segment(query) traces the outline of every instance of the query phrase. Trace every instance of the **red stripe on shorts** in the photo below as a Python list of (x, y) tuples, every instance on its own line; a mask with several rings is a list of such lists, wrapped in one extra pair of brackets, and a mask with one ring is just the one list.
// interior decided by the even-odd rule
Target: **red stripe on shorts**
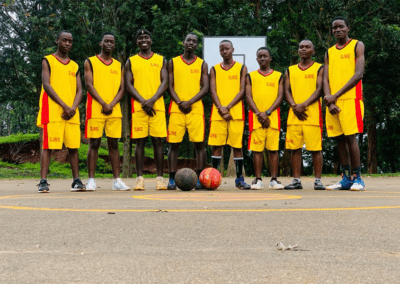
[(280, 107), (277, 108), (278, 122), (278, 129), (280, 132), (281, 127), (281, 123), (280, 112)]
[(253, 129), (254, 125), (253, 117), (253, 113), (250, 109), (249, 114), (249, 132), (251, 133)]
[(205, 138), (205, 134), (206, 130), (205, 123), (205, 116), (203, 112), (203, 139), (202, 139), (204, 142)]
[(359, 133), (363, 133), (363, 119), (361, 109), (361, 101), (359, 99), (355, 99), (356, 116), (357, 122), (358, 131)]
[(48, 135), (47, 124), (44, 124), (43, 131), (43, 135), (42, 148), (45, 150), (49, 149), (48, 139)]
[(86, 116), (86, 120), (90, 119), (91, 117), (92, 119), (92, 105), (93, 99), (89, 92), (87, 94), (87, 105)]
[(135, 99), (131, 98), (131, 113), (134, 113), (135, 112), (134, 107), (134, 100)]
[(323, 120), (322, 111), (321, 100), (318, 100), (319, 112), (319, 122), (321, 134), (321, 148), (322, 146), (323, 130)]
[(361, 100), (363, 100), (362, 89), (362, 80), (360, 80), (355, 87), (356, 95), (356, 99)]
[(41, 124), (43, 125), (49, 123), (49, 109), (48, 94), (45, 92), (44, 91), (42, 98), (42, 105), (41, 120)]

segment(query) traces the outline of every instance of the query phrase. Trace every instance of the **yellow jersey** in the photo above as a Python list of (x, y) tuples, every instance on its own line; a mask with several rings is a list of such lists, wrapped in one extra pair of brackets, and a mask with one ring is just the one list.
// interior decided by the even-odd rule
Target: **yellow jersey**
[[(355, 50), (358, 42), (359, 41), (354, 39), (350, 39), (344, 46), (340, 48), (336, 45), (331, 47), (328, 51), (329, 67), (328, 73), (331, 92), (332, 95), (336, 94), (350, 79), (355, 73), (356, 61), (356, 54)], [(339, 100), (350, 99), (357, 99), (362, 100), (362, 81), (360, 80), (357, 85), (344, 94), (338, 98)]]
[[(191, 99), (198, 94), (201, 88), (201, 83), (202, 69), (204, 61), (200, 58), (196, 56), (192, 62), (186, 62), (182, 55), (176, 57), (172, 59), (173, 64), (174, 84), (174, 89), (180, 100), (187, 101)], [(201, 100), (200, 100), (191, 105), (192, 109), (191, 113), (204, 114), (204, 109), (203, 104)], [(169, 113), (182, 113), (179, 109), (178, 104), (172, 100), (171, 100), (169, 108)]]
[[(152, 53), (149, 57), (144, 57), (139, 54), (133, 56), (129, 58), (131, 66), (131, 70), (133, 75), (134, 87), (142, 97), (146, 100), (151, 98), (154, 96), (161, 84), (161, 72), (164, 62), (164, 57), (156, 53)], [(165, 111), (164, 99), (162, 95), (153, 105), (153, 109), (159, 111)], [(141, 103), (133, 99), (132, 100), (132, 112), (143, 111)]]
[[(217, 65), (213, 66), (215, 72), (216, 82), (216, 92), (222, 106), (227, 106), (236, 96), (240, 92), (240, 87), (241, 73), (244, 65), (238, 62), (233, 62), (232, 66), (228, 69), (222, 68), (222, 63)], [(230, 110), (231, 117), (235, 120), (245, 120), (243, 100), (234, 105)], [(216, 107), (213, 103), (211, 114), (211, 120), (223, 120), (223, 119), (218, 112)]]
[[(87, 59), (89, 63), (92, 70), (93, 78), (93, 85), (97, 92), (100, 97), (108, 104), (112, 102), (120, 89), (121, 85), (121, 67), (122, 67), (120, 62), (112, 58), (110, 63), (104, 62), (101, 58), (96, 55)], [(110, 115), (106, 115), (102, 113), (102, 108), (101, 104), (94, 99), (88, 91), (87, 95), (86, 112), (86, 119), (97, 118), (95, 119), (114, 118), (122, 117), (121, 109), (119, 103), (113, 107), (113, 111)]]
[[(296, 104), (300, 104), (304, 102), (315, 92), (317, 85), (317, 80), (318, 74), (322, 67), (322, 64), (314, 62), (312, 62), (309, 66), (303, 69), (298, 65), (293, 65), (288, 68), (288, 73), (290, 81), (290, 85), (292, 96)], [(322, 127), (322, 123), (323, 119), (322, 117), (321, 98), (315, 102), (311, 105), (307, 107), (305, 112), (308, 116), (305, 121), (300, 121), (294, 113), (292, 108), (290, 108), (288, 116), (287, 125), (309, 125), (318, 126)]]
[[(76, 76), (78, 75), (79, 67), (77, 63), (69, 59), (65, 62), (58, 58), (53, 54), (44, 57), (44, 59), (48, 64), (50, 75), (50, 84), (56, 93), (65, 104), (72, 107), (74, 101), (76, 96), (77, 81)], [(49, 97), (42, 85), (39, 106), (40, 107), (37, 119), (37, 126), (43, 128), (45, 124), (52, 122), (56, 122), (65, 120), (61, 117), (64, 112), (63, 108)], [(69, 123), (80, 124), (79, 111), (80, 110), (76, 109), (76, 114), (68, 121)]]
[[(264, 112), (268, 110), (276, 100), (278, 97), (279, 83), (283, 73), (276, 71), (272, 70), (267, 74), (263, 73), (259, 70), (248, 73), (252, 89), (252, 97), (255, 104), (260, 112)], [(270, 121), (270, 128), (280, 130), (280, 107), (273, 111), (269, 117)], [(249, 128), (250, 132), (255, 129), (261, 128), (262, 126), (257, 117), (250, 109), (249, 114)]]

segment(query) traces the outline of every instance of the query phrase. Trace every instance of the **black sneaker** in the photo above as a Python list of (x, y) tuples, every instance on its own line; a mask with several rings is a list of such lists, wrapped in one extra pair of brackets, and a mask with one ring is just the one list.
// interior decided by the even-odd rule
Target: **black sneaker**
[(285, 189), (291, 190), (296, 189), (303, 189), (301, 182), (294, 179), (291, 184), (288, 185), (283, 188)]
[(323, 185), (321, 180), (317, 180), (319, 181), (315, 181), (314, 184), (314, 190), (324, 190), (326, 189)]
[(38, 192), (41, 193), (45, 193), (49, 192), (49, 186), (51, 185), (46, 182), (48, 181), (44, 179), (43, 178), (37, 186), (38, 186)]
[(86, 189), (85, 185), (84, 185), (80, 179), (75, 179), (72, 184), (71, 186), (71, 190), (72, 192), (85, 191)]

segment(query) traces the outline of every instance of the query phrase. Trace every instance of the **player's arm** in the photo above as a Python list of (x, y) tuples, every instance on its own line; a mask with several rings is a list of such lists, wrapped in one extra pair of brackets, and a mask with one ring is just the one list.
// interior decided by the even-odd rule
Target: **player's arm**
[[(76, 95), (73, 104), (71, 108), (76, 112), (76, 110), (78, 107), (82, 99), (82, 95), (83, 91), (82, 90), (82, 85), (81, 81), (80, 72), (78, 71), (76, 75)], [(69, 119), (72, 118), (71, 116)]]
[(69, 119), (75, 115), (75, 110), (67, 105), (57, 94), (53, 88), (50, 84), (50, 72), (48, 62), (45, 58), (42, 61), (42, 81), (43, 87), (49, 97), (63, 108), (64, 112), (62, 115), (63, 120), (64, 119)]
[(220, 112), (223, 113), (227, 110), (228, 111), (243, 99), (245, 91), (245, 83), (247, 72), (247, 68), (244, 64), (243, 66), (240, 79), (240, 90), (233, 100), (229, 103), (226, 107), (224, 106), (219, 109)]
[(355, 54), (356, 65), (355, 68), (355, 73), (350, 79), (337, 93), (330, 97), (326, 98), (327, 103), (332, 103), (336, 101), (337, 99), (356, 86), (363, 77), (364, 71), (365, 60), (364, 53), (365, 47), (364, 45), (360, 40), (357, 44)]
[(125, 88), (124, 71), (122, 67), (121, 70), (121, 80), (120, 87), (115, 97), (112, 102), (111, 102), (109, 106), (112, 108), (121, 101), (125, 94)]
[(205, 61), (202, 65), (201, 82), (201, 88), (199, 92), (192, 98), (188, 101), (185, 102), (185, 101), (181, 103), (181, 106), (184, 108), (190, 107), (191, 105), (200, 100), (206, 95), (209, 89), (208, 69), (208, 66), (206, 62)]
[(252, 84), (251, 79), (249, 74), (246, 75), (245, 84), (245, 97), (250, 109), (257, 117), (260, 122), (263, 126), (263, 127), (268, 128), (269, 124), (269, 120), (267, 116), (267, 120), (262, 119), (260, 116), (261, 113), (257, 107), (253, 99), (252, 92)]
[(316, 89), (313, 93), (306, 101), (301, 104), (300, 105), (305, 108), (304, 109), (316, 102), (321, 96), (322, 95), (323, 83), (324, 74), (325, 68), (322, 66), (321, 66), (318, 73), (317, 78)]
[(167, 62), (164, 58), (162, 68), (160, 72), (160, 75), (161, 83), (156, 93), (149, 99), (142, 103), (142, 107), (145, 108), (145, 107), (150, 109), (154, 111), (153, 108), (154, 103), (167, 91), (168, 87), (168, 75)]
[(284, 86), (284, 79), (283, 81), (284, 75), (281, 75), (281, 77), (279, 80), (278, 91), (278, 95), (275, 101), (274, 102), (266, 112), (260, 112), (259, 116), (258, 114), (258, 119), (260, 122), (263, 121), (267, 121), (269, 125), (269, 120), (268, 116), (269, 116), (267, 113), (271, 114), (274, 111), (282, 104), (284, 96), (285, 91)]
[(125, 65), (125, 89), (127, 92), (132, 98), (140, 103), (143, 103), (145, 100), (138, 92), (135, 88), (133, 84), (134, 84), (134, 78), (133, 74), (131, 70), (131, 61), (128, 59)]
[(171, 99), (179, 105), (180, 101), (181, 102), (179, 98), (174, 89), (174, 77), (173, 62), (174, 61), (170, 60), (168, 66), (168, 72), (169, 78), (168, 87), (169, 93), (171, 97)]
[(291, 86), (289, 72), (290, 71), (286, 70), (285, 75), (285, 79), (284, 88), (285, 98), (289, 105), (292, 109), (294, 114), (298, 117), (299, 120), (303, 121), (307, 119), (307, 115), (305, 112), (305, 107), (304, 107), (300, 104), (296, 104), (293, 97), (291, 90)]
[(328, 52), (326, 52), (325, 55), (325, 64), (323, 76), (323, 87), (324, 97), (324, 101), (328, 108), (328, 111), (333, 115), (337, 115), (340, 111), (339, 107), (337, 107), (335, 103), (336, 101), (332, 103), (329, 103), (328, 100), (331, 96), (332, 98), (331, 91), (329, 81), (329, 61)]
[(222, 117), (223, 119), (227, 121), (232, 120), (232, 117), (228, 111), (222, 115), (220, 110), (222, 106), (217, 94), (216, 89), (216, 75), (214, 67), (212, 67), (210, 73), (210, 92), (212, 100), (218, 111)]
[(87, 59), (84, 64), (84, 74), (85, 84), (88, 91), (92, 97), (94, 99), (103, 107), (102, 112), (107, 115), (111, 114), (112, 110), (112, 106), (111, 108), (99, 95), (94, 87), (93, 82), (93, 72), (90, 64), (89, 59)]

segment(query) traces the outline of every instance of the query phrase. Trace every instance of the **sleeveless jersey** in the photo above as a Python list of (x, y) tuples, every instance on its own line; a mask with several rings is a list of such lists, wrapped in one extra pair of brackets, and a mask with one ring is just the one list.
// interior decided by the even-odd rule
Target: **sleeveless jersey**
[[(56, 93), (64, 103), (71, 107), (73, 104), (76, 94), (77, 81), (76, 77), (79, 70), (79, 67), (77, 63), (71, 60), (64, 63), (54, 55), (52, 54), (44, 57), (44, 59), (48, 63), (50, 75), (50, 84)], [(37, 120), (37, 126), (43, 128), (45, 124), (52, 122), (56, 122), (65, 120), (61, 117), (64, 112), (63, 108), (49, 97), (42, 85), (39, 106), (40, 107)], [(76, 124), (80, 124), (79, 111), (77, 107), (76, 114), (67, 122)]]
[[(259, 70), (249, 73), (252, 90), (252, 97), (259, 111), (264, 112), (268, 110), (276, 100), (278, 96), (279, 83), (282, 73), (277, 71), (271, 70), (268, 74), (264, 74)], [(269, 117), (270, 121), (270, 127), (274, 129), (280, 130), (280, 107), (273, 111)], [(249, 113), (249, 128), (250, 132), (255, 129), (261, 128), (262, 126), (258, 120), (256, 115), (250, 110)]]
[[(180, 100), (185, 101), (189, 100), (199, 93), (201, 80), (203, 62), (204, 62), (201, 58), (197, 57), (191, 62), (186, 62), (181, 55), (176, 57), (172, 59), (173, 64), (174, 84), (174, 89)], [(204, 110), (202, 101), (200, 100), (191, 105), (192, 109), (191, 113), (204, 114)], [(178, 104), (171, 100), (169, 108), (169, 113), (182, 113), (179, 109)]]
[[(216, 92), (222, 106), (227, 106), (236, 96), (240, 90), (240, 85), (241, 73), (243, 66), (240, 62), (234, 62), (232, 67), (230, 69), (226, 69), (222, 67), (222, 63), (218, 64), (213, 67), (215, 72), (216, 80)], [(239, 101), (235, 106), (231, 108), (229, 112), (234, 120), (244, 120), (244, 108), (243, 101)], [(211, 114), (211, 120), (224, 120), (219, 114), (215, 105), (213, 103)]]
[[(304, 102), (315, 92), (317, 84), (317, 80), (318, 74), (322, 64), (314, 62), (312, 62), (310, 66), (306, 69), (302, 69), (299, 65), (294, 65), (290, 66), (288, 70), (291, 90), (292, 96), (296, 104), (300, 104)], [(315, 102), (311, 105), (307, 107), (305, 112), (308, 116), (305, 121), (300, 121), (294, 113), (292, 108), (290, 108), (288, 116), (287, 125), (307, 125), (322, 126), (322, 119), (321, 98)]]
[[(338, 49), (337, 45), (333, 46), (328, 50), (329, 66), (329, 82), (331, 90), (331, 94), (333, 95), (343, 87), (350, 79), (355, 73), (355, 65), (356, 61), (355, 56), (355, 51), (358, 40), (351, 39), (342, 47)], [(339, 100), (348, 99), (358, 99), (362, 100), (362, 81), (360, 80), (355, 87), (351, 89), (347, 92), (338, 98)]]
[[(121, 63), (118, 61), (112, 58), (112, 62), (107, 65), (102, 59), (100, 59), (97, 55), (92, 57), (88, 58), (92, 71), (93, 75), (93, 85), (100, 97), (108, 104), (109, 104), (113, 101), (119, 90), (121, 85)], [(88, 91), (87, 95), (86, 112), (86, 119), (96, 118), (97, 119), (113, 118), (122, 117), (121, 109), (119, 103), (114, 106), (113, 111), (110, 115), (104, 115), (102, 112), (102, 107), (99, 102), (92, 98), (91, 94)]]
[[(131, 66), (131, 70), (133, 75), (134, 87), (138, 92), (145, 100), (149, 99), (154, 96), (161, 84), (161, 70), (163, 66), (164, 62), (164, 57), (156, 53), (152, 53), (151, 57), (145, 58), (138, 54), (133, 56), (129, 58)], [(153, 105), (154, 110), (161, 111), (165, 111), (164, 99), (162, 95)], [(132, 112), (143, 111), (140, 103), (132, 98)]]

